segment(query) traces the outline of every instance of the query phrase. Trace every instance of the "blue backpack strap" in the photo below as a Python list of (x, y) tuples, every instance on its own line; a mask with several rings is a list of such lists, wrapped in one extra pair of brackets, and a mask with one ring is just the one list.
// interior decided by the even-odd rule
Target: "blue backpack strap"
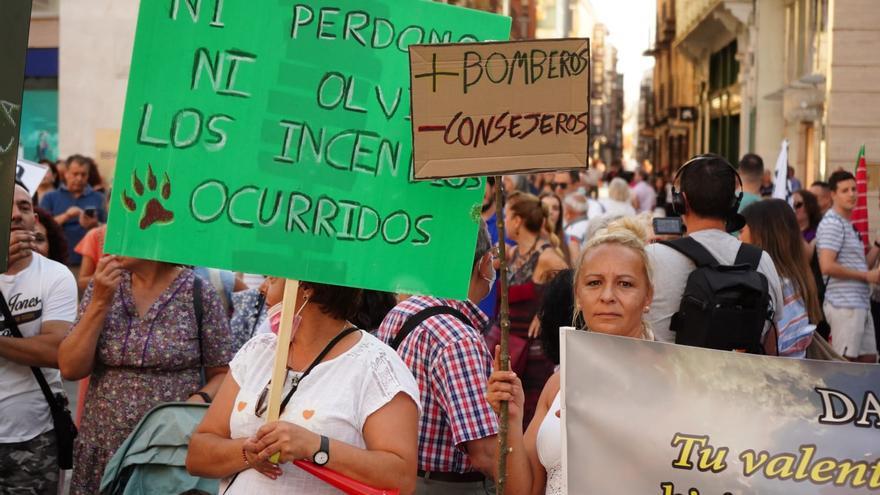
[(706, 248), (697, 241), (690, 237), (682, 237), (682, 238), (670, 241), (660, 241), (659, 243), (675, 250), (688, 258), (695, 263), (698, 268), (703, 267), (708, 267), (717, 266), (718, 262)]

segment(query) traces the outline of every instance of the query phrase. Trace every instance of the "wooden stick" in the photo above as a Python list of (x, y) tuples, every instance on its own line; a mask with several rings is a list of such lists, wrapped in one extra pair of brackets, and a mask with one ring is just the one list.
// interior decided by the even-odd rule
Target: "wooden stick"
[[(279, 420), (283, 389), (287, 373), (287, 363), (296, 306), (299, 282), (295, 280), (287, 279), (285, 283), (282, 305), (281, 318), (277, 336), (277, 345), (268, 398), (267, 422)], [(273, 464), (278, 462), (280, 453), (276, 453), (269, 459)]]
[[(495, 211), (499, 245), (500, 312), (501, 336), (500, 342), (501, 352), (501, 371), (510, 371), (509, 340), (510, 325), (509, 314), (507, 265), (503, 205), (502, 176), (496, 176)], [(508, 402), (504, 401), (501, 405), (498, 440), (499, 444), (499, 463), (497, 471), (496, 490), (497, 495), (504, 495), (505, 491), (507, 470), (506, 466), (509, 449), (508, 444)]]

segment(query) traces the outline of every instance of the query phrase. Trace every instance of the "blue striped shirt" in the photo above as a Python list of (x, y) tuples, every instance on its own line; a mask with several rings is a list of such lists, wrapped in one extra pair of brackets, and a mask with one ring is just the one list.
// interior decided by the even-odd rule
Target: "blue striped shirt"
[(784, 302), (783, 312), (778, 325), (778, 332), (777, 349), (780, 356), (804, 358), (806, 354), (806, 350), (812, 340), (812, 336), (816, 326), (810, 323), (805, 302), (796, 291), (793, 282), (786, 278), (782, 278)]
[[(837, 255), (837, 262), (847, 268), (863, 272), (868, 270), (863, 245), (851, 222), (841, 216), (832, 208), (825, 215), (819, 225), (816, 236), (818, 249), (824, 249), (834, 251)], [(827, 284), (825, 300), (835, 307), (857, 309), (869, 309), (870, 286), (866, 282), (857, 280), (830, 277)]]

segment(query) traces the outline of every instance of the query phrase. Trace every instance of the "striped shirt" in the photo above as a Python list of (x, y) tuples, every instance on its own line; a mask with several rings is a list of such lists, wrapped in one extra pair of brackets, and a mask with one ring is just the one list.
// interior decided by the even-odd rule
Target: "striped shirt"
[(486, 384), (492, 371), (493, 360), (480, 330), (488, 323), (488, 319), (473, 303), (423, 296), (414, 296), (398, 304), (386, 317), (379, 329), (377, 337), (389, 344), (409, 317), (426, 308), (445, 305), (459, 310), (471, 321), (472, 325), (466, 325), (453, 316), (444, 314), (429, 318), (416, 327), (401, 343), (398, 353), (412, 372), (419, 386), (422, 403), (422, 413), (419, 424), (419, 450), (418, 469), (425, 471), (464, 473), (473, 469), (463, 448), (466, 442), (488, 437), (497, 434), (497, 419), (485, 396)]
[[(833, 250), (837, 255), (837, 262), (841, 265), (850, 269), (864, 272), (868, 270), (865, 256), (864, 247), (858, 235), (849, 221), (842, 217), (832, 208), (825, 215), (819, 225), (816, 236), (818, 249)], [(870, 291), (869, 284), (863, 281), (830, 277), (826, 289), (825, 301), (835, 307), (857, 309), (870, 309), (869, 301)]]
[(783, 312), (778, 324), (778, 351), (780, 356), (803, 358), (806, 356), (806, 350), (812, 340), (812, 336), (816, 326), (810, 323), (804, 300), (795, 290), (793, 282), (786, 278), (782, 278), (782, 285), (784, 301)]

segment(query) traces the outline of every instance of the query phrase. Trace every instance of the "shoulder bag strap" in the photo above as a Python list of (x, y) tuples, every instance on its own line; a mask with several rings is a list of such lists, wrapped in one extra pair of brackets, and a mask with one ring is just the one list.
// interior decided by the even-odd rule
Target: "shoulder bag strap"
[(249, 334), (248, 339), (252, 338), (255, 332), (260, 321), (260, 316), (262, 312), (266, 302), (265, 297), (262, 293), (258, 293), (258, 300), (255, 306), (256, 310), (251, 327)]
[(428, 319), (435, 316), (445, 314), (450, 315), (456, 318), (466, 325), (473, 327), (472, 322), (460, 311), (450, 306), (441, 305), (427, 308), (420, 311), (410, 316), (404, 323), (390, 345), (392, 349), (397, 350), (407, 336), (419, 325)]
[[(42, 392), (51, 410), (56, 410), (60, 407), (56, 401), (53, 393), (39, 367), (30, 367), (30, 368), (39, 385)], [(3, 294), (0, 291), (0, 310), (4, 318), (14, 337), (19, 338), (24, 338), (20, 331)]]
[(749, 265), (753, 270), (757, 271), (763, 254), (763, 250), (752, 244), (742, 243), (738, 251), (734, 264), (737, 265)]
[(322, 362), (327, 355), (342, 339), (351, 334), (361, 330), (356, 327), (349, 327), (339, 333), (332, 339), (312, 362), (302, 374), (291, 389), (286, 395), (283, 400), (280, 407), (282, 412), (293, 396), (293, 395), (297, 390), (299, 385), (306, 376), (308, 376), (315, 367)]
[(200, 359), (200, 364), (204, 369), (203, 341), (202, 332), (204, 313), (202, 287), (202, 282), (199, 276), (193, 271), (193, 299), (194, 311), (196, 320), (199, 349)]
[(714, 266), (718, 265), (717, 261), (702, 244), (690, 237), (682, 237), (682, 238), (670, 241), (660, 241), (659, 243), (675, 250), (687, 257), (696, 264), (697, 267)]

